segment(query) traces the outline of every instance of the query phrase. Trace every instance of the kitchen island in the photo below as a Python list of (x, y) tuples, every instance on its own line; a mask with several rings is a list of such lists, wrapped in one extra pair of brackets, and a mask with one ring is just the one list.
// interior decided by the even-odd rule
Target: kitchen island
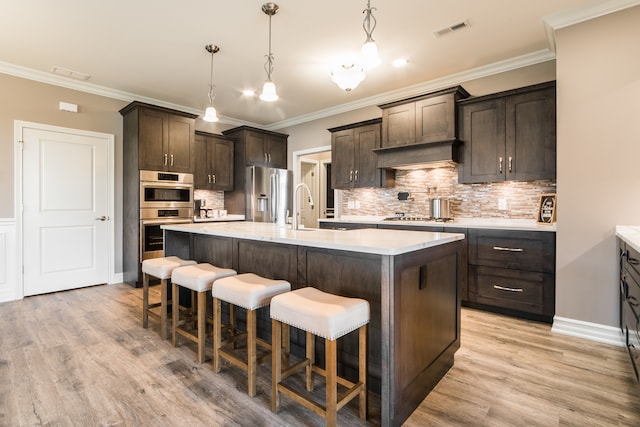
[[(385, 426), (400, 426), (453, 364), (455, 351), (460, 347), (460, 288), (466, 274), (466, 257), (463, 248), (464, 234), (370, 229), (345, 231), (306, 229), (293, 231), (289, 228), (265, 223), (239, 222), (233, 223), (182, 224), (165, 226), (165, 255), (175, 255), (234, 269), (239, 273), (252, 272), (266, 277), (288, 280), (294, 289), (309, 286), (340, 295), (367, 299), (371, 308), (368, 350), (368, 385), (370, 391), (380, 395), (381, 407), (380, 414), (373, 414)], [(339, 346), (338, 364), (339, 374), (351, 379), (357, 378), (357, 334), (352, 333), (343, 338)], [(267, 308), (258, 315), (258, 334), (270, 340), (271, 324)], [(292, 353), (303, 355), (305, 334), (292, 328)], [(316, 357), (320, 364), (324, 364), (324, 346), (321, 340), (317, 342)]]

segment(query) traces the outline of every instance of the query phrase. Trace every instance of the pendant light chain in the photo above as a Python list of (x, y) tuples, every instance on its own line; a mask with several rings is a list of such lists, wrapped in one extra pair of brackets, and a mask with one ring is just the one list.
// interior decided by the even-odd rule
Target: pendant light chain
[(271, 49), (272, 43), (272, 14), (269, 14), (269, 33), (268, 44), (269, 48), (268, 50), (269, 54), (264, 56), (268, 57), (264, 67), (267, 74), (267, 80), (270, 81), (272, 80), (273, 66), (274, 57), (272, 53), (272, 47)]

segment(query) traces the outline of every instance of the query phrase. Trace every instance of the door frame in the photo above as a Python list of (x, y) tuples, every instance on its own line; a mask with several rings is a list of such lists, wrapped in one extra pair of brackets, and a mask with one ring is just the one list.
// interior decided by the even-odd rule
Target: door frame
[(108, 283), (114, 283), (115, 274), (114, 251), (114, 194), (115, 136), (111, 134), (63, 127), (25, 121), (15, 120), (14, 125), (14, 216), (16, 220), (16, 254), (18, 270), (15, 296), (19, 299), (24, 298), (23, 232), (23, 144), (22, 137), (24, 129), (28, 128), (46, 131), (67, 133), (92, 137), (107, 140), (107, 204), (108, 217), (112, 219), (107, 222)]
[[(293, 187), (295, 188), (296, 185), (301, 182), (301, 160), (306, 156), (327, 151), (331, 151), (331, 145), (324, 146), (321, 146), (292, 152), (293, 172)], [(334, 190), (334, 212), (335, 218), (339, 218), (341, 213), (342, 190)], [(326, 191), (331, 191), (328, 187)]]

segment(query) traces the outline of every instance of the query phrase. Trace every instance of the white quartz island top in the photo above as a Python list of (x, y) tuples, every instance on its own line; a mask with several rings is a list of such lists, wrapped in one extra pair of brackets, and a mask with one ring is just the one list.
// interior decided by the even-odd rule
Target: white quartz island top
[(339, 223), (350, 223), (378, 225), (379, 224), (395, 226), (408, 226), (440, 227), (449, 228), (472, 228), (495, 229), (530, 231), (556, 231), (556, 224), (539, 224), (533, 219), (517, 219), (495, 218), (456, 218), (450, 221), (445, 222), (437, 221), (390, 221), (380, 216), (350, 216), (331, 219), (319, 219), (320, 222), (330, 223), (334, 222)]
[(616, 236), (620, 238), (632, 247), (637, 251), (640, 252), (640, 226), (625, 226), (618, 225), (616, 228)]
[(284, 226), (270, 223), (250, 222), (215, 222), (217, 223), (178, 224), (161, 226), (165, 230), (244, 239), (272, 242), (304, 246), (385, 255), (399, 255), (425, 248), (432, 247), (464, 239), (464, 234), (413, 231), (406, 231), (383, 229), (364, 229), (341, 231), (333, 230), (305, 229), (293, 231), (290, 225)]

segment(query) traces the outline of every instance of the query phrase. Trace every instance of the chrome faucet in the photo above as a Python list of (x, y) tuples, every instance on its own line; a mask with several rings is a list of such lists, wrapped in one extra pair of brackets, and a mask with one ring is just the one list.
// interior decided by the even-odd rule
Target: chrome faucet
[(311, 192), (308, 186), (304, 183), (299, 183), (295, 188), (293, 192), (293, 209), (292, 226), (292, 230), (298, 230), (298, 218), (299, 214), (298, 209), (299, 211), (298, 202), (298, 190), (301, 188), (305, 188), (308, 194), (309, 205), (313, 208), (314, 204)]

